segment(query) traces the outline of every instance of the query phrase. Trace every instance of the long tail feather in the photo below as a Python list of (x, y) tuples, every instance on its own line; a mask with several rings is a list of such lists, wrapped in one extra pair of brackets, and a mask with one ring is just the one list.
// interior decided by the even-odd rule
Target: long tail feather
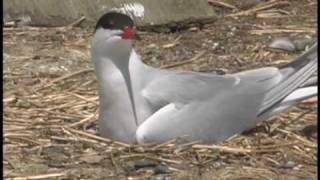
[(288, 96), (300, 87), (305, 85), (310, 77), (317, 71), (317, 43), (310, 48), (310, 49), (300, 56), (291, 62), (286, 65), (281, 67), (280, 71), (283, 75), (283, 78), (281, 82), (273, 88), (266, 94), (265, 98), (258, 115), (259, 116), (276, 108), (274, 107), (279, 107), (279, 103), (280, 103)]
[(317, 96), (318, 90), (317, 91), (317, 86), (313, 86), (309, 87), (299, 88), (289, 95), (274, 107), (268, 111), (267, 111), (259, 116), (259, 120), (262, 120), (267, 119), (272, 116), (279, 113), (284, 111), (300, 102), (304, 100), (312, 97)]

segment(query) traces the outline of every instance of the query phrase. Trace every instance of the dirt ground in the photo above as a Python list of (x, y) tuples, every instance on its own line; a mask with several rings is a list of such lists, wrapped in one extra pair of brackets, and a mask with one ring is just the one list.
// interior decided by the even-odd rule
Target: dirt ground
[[(44, 28), (20, 26), (4, 28), (4, 178), (9, 179), (267, 179), (285, 179), (289, 180), (302, 179), (317, 179), (317, 98), (312, 98), (265, 122), (258, 124), (253, 130), (233, 136), (221, 144), (207, 145), (197, 143), (181, 144), (174, 141), (159, 145), (132, 146), (102, 138), (96, 135), (97, 113), (99, 104), (97, 94), (97, 85), (90, 57), (90, 43), (93, 27), (81, 28), (74, 27)], [(142, 40), (135, 43), (135, 47), (146, 63), (158, 68), (172, 68), (215, 73), (230, 73), (265, 66), (278, 66), (291, 60), (304, 51), (275, 51), (267, 47), (273, 38), (288, 37), (297, 42), (303, 42), (307, 39), (317, 39), (317, 0), (291, 0), (271, 7), (267, 9), (258, 10), (250, 6), (249, 11), (218, 6), (212, 6), (217, 10), (219, 18), (213, 23), (189, 27), (172, 33), (162, 33), (139, 31)], [(241, 7), (241, 3), (234, 5)], [(307, 45), (313, 44), (310, 40)]]

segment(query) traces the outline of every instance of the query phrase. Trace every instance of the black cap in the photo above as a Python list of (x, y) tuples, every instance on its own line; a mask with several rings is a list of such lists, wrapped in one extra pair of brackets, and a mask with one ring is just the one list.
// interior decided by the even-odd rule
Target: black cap
[(119, 30), (123, 30), (126, 26), (133, 27), (134, 25), (134, 23), (132, 19), (128, 16), (127, 15), (116, 12), (109, 12), (100, 17), (100, 18), (97, 23), (95, 29), (95, 31), (100, 28), (109, 29)]

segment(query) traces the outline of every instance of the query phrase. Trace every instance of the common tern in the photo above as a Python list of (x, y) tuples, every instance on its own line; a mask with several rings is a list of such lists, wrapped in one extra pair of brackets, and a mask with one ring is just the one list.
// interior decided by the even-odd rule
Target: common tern
[(132, 47), (133, 40), (135, 36), (134, 23), (130, 17), (124, 14), (116, 12), (108, 12), (98, 20), (92, 42), (91, 52), (97, 78), (100, 104), (98, 129), (101, 136), (128, 143), (161, 143), (176, 138), (181, 138), (188, 141), (201, 141), (205, 143), (218, 143), (233, 135), (254, 127), (257, 123), (285, 110), (303, 100), (317, 95), (317, 78), (310, 78), (317, 70), (317, 43), (291, 62), (281, 67), (267, 67), (230, 74), (220, 75), (187, 71), (170, 70), (153, 68), (143, 63), (140, 57)]

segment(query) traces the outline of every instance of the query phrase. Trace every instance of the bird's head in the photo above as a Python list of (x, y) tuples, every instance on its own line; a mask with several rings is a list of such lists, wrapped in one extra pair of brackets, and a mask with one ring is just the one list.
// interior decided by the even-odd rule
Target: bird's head
[(113, 60), (120, 59), (127, 59), (123, 56), (127, 56), (131, 52), (132, 46), (132, 40), (137, 38), (136, 34), (133, 20), (128, 16), (124, 14), (117, 12), (108, 12), (99, 18), (95, 28), (92, 44), (93, 52), (103, 57), (108, 57)]
[(124, 14), (116, 12), (109, 12), (101, 16), (96, 25), (94, 37), (95, 41), (111, 41), (109, 42), (123, 40), (129, 41), (135, 38), (136, 38), (136, 34), (133, 20), (128, 16)]

